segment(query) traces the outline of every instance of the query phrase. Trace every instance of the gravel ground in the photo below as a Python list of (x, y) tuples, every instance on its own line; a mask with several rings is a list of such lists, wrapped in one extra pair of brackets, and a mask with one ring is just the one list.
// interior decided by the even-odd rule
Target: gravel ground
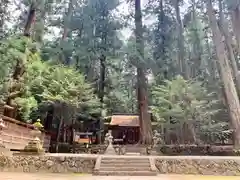
[(163, 175), (147, 177), (143, 177), (125, 176), (107, 176), (103, 177), (99, 176), (95, 176), (79, 174), (71, 174), (67, 175), (57, 174), (40, 174), (20, 173), (11, 173), (1, 172), (0, 175), (0, 180), (147, 180), (145, 179), (152, 180), (240, 180), (240, 175), (239, 177), (225, 176), (199, 176), (171, 175)]

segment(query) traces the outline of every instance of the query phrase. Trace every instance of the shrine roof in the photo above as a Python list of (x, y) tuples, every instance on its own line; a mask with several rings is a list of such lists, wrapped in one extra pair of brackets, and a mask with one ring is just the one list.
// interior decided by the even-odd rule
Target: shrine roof
[(112, 117), (111, 115), (111, 120), (110, 125), (126, 126), (133, 127), (139, 127), (139, 116), (135, 115), (113, 115)]

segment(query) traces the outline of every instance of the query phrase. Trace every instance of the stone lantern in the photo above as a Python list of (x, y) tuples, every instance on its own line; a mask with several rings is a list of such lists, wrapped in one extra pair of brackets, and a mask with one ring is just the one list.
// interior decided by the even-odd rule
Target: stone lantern
[(158, 155), (157, 150), (158, 145), (161, 144), (161, 137), (160, 132), (159, 134), (157, 130), (154, 130), (153, 133), (153, 144), (150, 151), (150, 149), (147, 151), (149, 151), (148, 154), (154, 155)]
[(106, 134), (105, 139), (107, 141), (108, 145), (107, 150), (106, 148), (105, 154), (112, 155), (116, 155), (116, 153), (113, 147), (113, 143), (112, 145), (113, 139), (112, 132), (110, 129), (109, 132)]
[(44, 152), (43, 146), (41, 141), (41, 137), (42, 133), (41, 133), (40, 129), (44, 127), (43, 126), (40, 121), (40, 119), (38, 119), (33, 125), (34, 128), (33, 129), (31, 132), (31, 133), (33, 137), (33, 138), (27, 145), (24, 149), (23, 152), (27, 152), (39, 154), (43, 154)]

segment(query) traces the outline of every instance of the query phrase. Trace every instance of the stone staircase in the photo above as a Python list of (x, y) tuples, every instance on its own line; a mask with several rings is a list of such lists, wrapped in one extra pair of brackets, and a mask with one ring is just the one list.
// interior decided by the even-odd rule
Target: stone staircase
[(157, 174), (157, 168), (156, 170), (154, 159), (148, 157), (124, 156), (117, 156), (113, 157), (103, 156), (99, 156), (95, 164), (94, 175), (105, 176), (156, 176)]

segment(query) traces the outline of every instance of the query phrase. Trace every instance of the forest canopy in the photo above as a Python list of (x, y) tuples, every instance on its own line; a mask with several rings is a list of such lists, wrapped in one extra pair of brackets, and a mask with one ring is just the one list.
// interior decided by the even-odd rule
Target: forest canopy
[(141, 143), (150, 144), (152, 140), (151, 112), (158, 124), (158, 130), (162, 132), (166, 128), (178, 134), (177, 144), (187, 141), (186, 136), (187, 132), (191, 132), (192, 142), (197, 143), (204, 141), (212, 142), (221, 141), (229, 142), (230, 136), (234, 135), (234, 142), (235, 146), (240, 146), (240, 106), (239, 102), (240, 82), (239, 72), (240, 38), (240, 31), (238, 23), (240, 19), (240, 4), (233, 0), (192, 0), (188, 1), (182, 0), (72, 0), (65, 1), (59, 0), (31, 0), (27, 1), (21, 0), (12, 2), (5, 0), (0, 4), (0, 94), (1, 101), (17, 110), (16, 118), (22, 121), (29, 122), (41, 116), (41, 108), (44, 103), (61, 103), (74, 109), (74, 113), (98, 114), (98, 116), (106, 116), (116, 113), (138, 113), (141, 123)]

